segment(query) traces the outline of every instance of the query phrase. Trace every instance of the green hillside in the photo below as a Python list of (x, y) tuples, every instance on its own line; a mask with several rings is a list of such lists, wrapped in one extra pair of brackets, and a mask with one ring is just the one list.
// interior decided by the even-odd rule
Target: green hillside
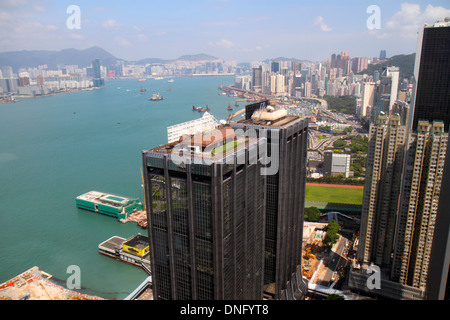
[(400, 79), (407, 78), (413, 76), (414, 68), (415, 57), (415, 53), (407, 54), (393, 56), (387, 60), (387, 63), (377, 64), (376, 65), (370, 64), (367, 69), (360, 72), (359, 74), (366, 74), (373, 75), (374, 71), (378, 70), (381, 74), (384, 68), (388, 66), (394, 66), (399, 67), (400, 71)]

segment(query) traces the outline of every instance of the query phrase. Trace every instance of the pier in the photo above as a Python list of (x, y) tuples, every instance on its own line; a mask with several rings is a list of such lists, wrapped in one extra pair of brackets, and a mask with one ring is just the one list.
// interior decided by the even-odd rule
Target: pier
[(138, 235), (127, 239), (118, 236), (114, 236), (99, 244), (98, 249), (99, 253), (113, 258), (142, 268), (147, 274), (151, 275), (150, 260), (150, 255), (148, 249), (148, 238), (139, 234)]

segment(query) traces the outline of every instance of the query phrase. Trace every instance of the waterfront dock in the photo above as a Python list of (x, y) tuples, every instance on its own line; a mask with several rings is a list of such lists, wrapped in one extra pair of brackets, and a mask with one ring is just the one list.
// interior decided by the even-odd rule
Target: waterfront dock
[(114, 236), (99, 244), (98, 249), (99, 253), (113, 258), (117, 260), (132, 264), (142, 268), (147, 274), (151, 275), (150, 262), (149, 246), (147, 237), (146, 237), (139, 234), (135, 236), (127, 239), (118, 236)]
[(76, 197), (76, 205), (78, 208), (114, 217), (120, 220), (126, 220), (131, 213), (142, 210), (142, 204), (139, 200), (96, 191), (91, 191)]

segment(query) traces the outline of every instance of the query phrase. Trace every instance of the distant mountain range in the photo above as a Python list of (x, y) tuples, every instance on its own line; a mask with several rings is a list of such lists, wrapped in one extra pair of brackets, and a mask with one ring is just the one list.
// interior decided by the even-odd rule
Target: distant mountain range
[[(97, 58), (100, 59), (102, 65), (106, 66), (113, 65), (120, 61), (127, 63), (146, 64), (161, 64), (179, 61), (206, 61), (219, 60), (216, 57), (205, 54), (184, 55), (176, 59), (147, 58), (136, 61), (129, 61), (115, 57), (107, 51), (96, 46), (82, 50), (74, 49), (65, 49), (58, 51), (36, 50), (28, 50), (5, 52), (0, 52), (0, 66), (11, 66), (15, 72), (22, 68), (36, 67), (40, 65), (47, 65), (49, 69), (54, 69), (61, 65), (77, 65), (82, 68), (90, 66), (93, 60)], [(392, 66), (396, 66), (400, 68), (401, 77), (409, 77), (413, 74), (415, 53), (407, 55), (397, 55), (388, 59), (387, 65)], [(279, 57), (271, 59), (267, 59), (262, 62), (269, 63), (272, 61), (292, 61), (309, 63), (313, 63), (312, 61), (293, 58)], [(369, 68), (359, 73), (373, 74), (374, 69), (381, 71), (387, 64), (380, 64), (376, 65), (369, 65)]]
[(47, 65), (49, 69), (54, 69), (59, 65), (77, 65), (82, 68), (91, 65), (92, 61), (97, 58), (100, 59), (102, 65), (107, 66), (115, 64), (119, 61), (123, 61), (127, 63), (132, 62), (139, 64), (166, 63), (180, 60), (189, 61), (198, 61), (217, 60), (218, 58), (205, 54), (187, 55), (182, 56), (177, 59), (167, 60), (156, 58), (148, 58), (137, 61), (127, 61), (114, 56), (104, 49), (97, 47), (93, 47), (82, 50), (72, 49), (66, 49), (59, 51), (35, 50), (28, 50), (4, 52), (0, 52), (0, 66), (11, 66), (15, 72), (22, 68), (36, 67), (40, 65)]
[(177, 61), (209, 61), (218, 60), (219, 58), (205, 54), (196, 54), (194, 55), (184, 55), (176, 59), (169, 59), (151, 58), (147, 58), (136, 61), (133, 61), (134, 63), (139, 64), (154, 64), (161, 63), (161, 64), (174, 62)]
[(271, 63), (273, 61), (280, 61), (278, 62), (290, 61), (306, 63), (314, 63), (313, 61), (307, 60), (303, 60), (295, 58), (277, 57), (278, 58), (268, 59), (267, 59), (262, 62), (267, 63)]
[(21, 68), (36, 67), (40, 65), (47, 65), (50, 69), (55, 68), (59, 65), (77, 65), (80, 67), (90, 66), (94, 58), (99, 58), (104, 65), (114, 64), (118, 59), (104, 49), (97, 47), (92, 47), (84, 50), (70, 49), (66, 49), (59, 51), (35, 50), (30, 51), (26, 50), (0, 53), (0, 66), (11, 66), (16, 73), (20, 67)]

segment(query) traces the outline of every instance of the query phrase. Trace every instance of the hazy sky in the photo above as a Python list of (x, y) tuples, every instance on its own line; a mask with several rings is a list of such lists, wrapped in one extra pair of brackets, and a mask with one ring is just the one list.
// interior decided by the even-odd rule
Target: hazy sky
[[(417, 37), (417, 29), (425, 23), (431, 23), (450, 15), (450, 1), (383, 1), (289, 0), (168, 0), (124, 1), (106, 0), (102, 1), (58, 0), (0, 0), (0, 51), (31, 50), (60, 50), (66, 48), (84, 49), (93, 46), (100, 46), (119, 58), (134, 60), (150, 57), (173, 59), (185, 54), (206, 53), (228, 61), (247, 62), (282, 56), (319, 61), (328, 59), (333, 52), (349, 51), (351, 57), (362, 56), (371, 57), (378, 56), (381, 49), (385, 49), (388, 56), (415, 52)], [(68, 30), (66, 22), (71, 15), (66, 12), (69, 5), (77, 5), (80, 9), (80, 29)], [(367, 26), (367, 21), (373, 13), (366, 13), (370, 4), (379, 6), (380, 28), (371, 30)]]

